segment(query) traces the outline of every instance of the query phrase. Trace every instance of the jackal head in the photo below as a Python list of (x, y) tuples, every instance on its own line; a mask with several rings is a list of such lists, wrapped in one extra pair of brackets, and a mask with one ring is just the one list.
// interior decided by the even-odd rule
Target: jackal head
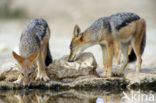
[(35, 62), (35, 60), (37, 57), (40, 51), (37, 52), (33, 55), (26, 58), (21, 56), (17, 54), (13, 51), (12, 53), (14, 58), (17, 60), (19, 66), (19, 70), (21, 78), (21, 82), (22, 82), (24, 86), (28, 86), (30, 84), (33, 73), (34, 74), (36, 66), (34, 62)]
[(70, 62), (71, 62), (75, 61), (77, 57), (78, 57), (80, 53), (84, 51), (88, 46), (88, 40), (87, 36), (85, 36), (83, 32), (82, 34), (78, 25), (75, 25), (73, 33), (73, 35), (70, 45), (70, 54), (68, 60)]

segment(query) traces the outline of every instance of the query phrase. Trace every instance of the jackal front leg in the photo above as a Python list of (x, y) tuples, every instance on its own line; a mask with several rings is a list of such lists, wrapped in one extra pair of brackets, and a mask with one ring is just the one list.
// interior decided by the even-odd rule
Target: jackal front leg
[(107, 47), (108, 57), (107, 64), (108, 66), (107, 69), (108, 67), (107, 72), (107, 77), (111, 77), (112, 70), (112, 66), (113, 54), (113, 42), (112, 44), (111, 42), (107, 44)]
[(119, 47), (119, 43), (118, 42), (114, 42), (113, 44), (114, 56), (114, 63), (117, 65), (121, 64), (120, 63), (121, 52), (120, 54), (121, 51), (119, 50), (120, 48)]
[(37, 75), (36, 80), (42, 80), (46, 81), (50, 80), (48, 76), (47, 75), (46, 71), (45, 70), (45, 63), (44, 54), (41, 52), (38, 58), (38, 62), (37, 63), (38, 67), (38, 71)]
[(18, 79), (12, 83), (19, 84), (20, 84), (22, 79), (21, 73), (18, 77)]
[(102, 74), (101, 72), (100, 77), (106, 77), (107, 71), (107, 55), (108, 55), (106, 46), (101, 44), (100, 46), (101, 46), (103, 58), (103, 64), (104, 68)]

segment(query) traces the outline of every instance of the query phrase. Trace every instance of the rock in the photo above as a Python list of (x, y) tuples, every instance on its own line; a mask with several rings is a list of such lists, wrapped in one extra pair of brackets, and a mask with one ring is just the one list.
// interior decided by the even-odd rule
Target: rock
[(128, 88), (137, 88), (141, 86), (142, 90), (144, 87), (144, 89), (148, 89), (148, 87), (151, 87), (152, 90), (152, 87), (151, 86), (156, 83), (156, 73), (146, 73), (140, 72), (142, 73), (132, 72), (128, 72), (130, 73), (127, 73), (124, 75), (124, 79), (128, 82)]
[[(88, 91), (93, 90), (97, 90), (97, 88), (100, 88), (100, 90), (111, 91), (118, 91), (126, 89), (137, 89), (135, 88), (143, 89), (147, 90), (145, 89), (155, 90), (156, 78), (156, 73), (154, 72), (148, 72), (144, 70), (141, 70), (145, 72), (138, 73), (134, 72), (126, 72), (123, 77), (117, 77), (101, 78), (96, 75), (95, 70), (97, 66), (96, 62), (93, 55), (90, 53), (82, 53), (75, 62), (67, 62), (68, 56), (65, 56), (57, 60), (54, 60), (54, 62), (48, 66), (46, 70), (49, 77), (50, 77), (50, 81), (46, 82), (40, 81), (36, 81), (34, 80), (35, 76), (35, 73), (32, 80), (32, 82), (29, 87), (31, 89), (35, 88), (42, 89), (50, 89), (58, 91), (63, 90), (67, 90), (74, 89), (79, 90), (79, 89)], [(7, 68), (4, 72), (0, 74), (0, 89), (4, 90), (5, 89), (22, 89), (23, 87), (24, 86), (12, 83), (17, 79), (19, 75), (19, 71), (17, 69), (17, 64), (13, 67)]]
[(53, 64), (51, 64), (48, 68), (48, 74), (50, 71), (50, 73), (55, 75), (55, 77), (59, 78), (57, 79), (68, 78), (75, 78), (79, 76), (93, 75), (96, 74), (96, 70), (97, 64), (95, 59), (93, 55), (94, 54), (88, 53), (84, 53), (80, 55), (75, 62), (68, 62), (68, 56), (63, 56), (63, 57), (59, 59), (54, 61)]
[[(32, 82), (29, 87), (29, 89), (36, 89), (34, 88), (41, 89), (46, 89), (59, 90), (57, 91), (62, 90), (76, 89), (79, 90), (77, 89), (86, 90), (90, 90), (92, 89), (97, 90), (97, 88), (103, 89), (103, 90), (107, 91), (112, 90), (117, 91), (125, 89), (126, 85), (124, 79), (122, 78), (114, 78), (116, 77), (108, 78), (100, 78), (93, 76), (81, 76), (81, 78), (77, 79), (73, 80), (75, 81), (69, 82), (68, 83), (61, 81), (57, 81), (59, 80), (55, 81), (51, 80), (51, 81), (44, 83), (46, 82), (40, 81), (32, 81)], [(21, 85), (23, 84), (15, 84), (11, 82), (3, 81), (1, 81), (0, 84), (0, 90), (6, 89), (7, 90), (18, 89), (22, 89), (25, 88)]]
[(20, 73), (19, 73), (17, 65), (13, 63), (9, 63), (9, 67), (10, 66), (9, 68), (7, 64), (5, 68), (4, 65), (3, 65), (1, 69), (2, 71), (0, 73), (0, 81), (8, 81), (6, 82), (10, 81), (14, 81), (17, 80), (18, 77)]
[[(73, 81), (73, 79), (70, 78), (73, 78), (75, 78), (81, 76), (92, 75), (96, 74), (96, 70), (95, 70), (97, 66), (97, 64), (94, 57), (91, 53), (84, 53), (82, 54), (81, 54), (75, 62), (69, 62), (67, 61), (68, 57), (69, 56), (64, 56), (61, 58), (57, 60), (53, 60), (55, 61), (50, 65), (49, 66), (46, 70), (47, 70), (47, 73), (51, 80), (56, 80), (60, 79), (69, 78), (68, 80), (67, 79), (63, 81), (69, 81), (70, 81), (70, 79)], [(9, 81), (13, 81), (17, 79), (19, 75), (18, 68), (17, 70), (17, 65), (13, 65), (15, 66), (10, 66), (10, 68), (7, 68), (3, 69), (3, 73), (0, 76), (0, 80)], [(5, 70), (7, 71), (4, 71)]]

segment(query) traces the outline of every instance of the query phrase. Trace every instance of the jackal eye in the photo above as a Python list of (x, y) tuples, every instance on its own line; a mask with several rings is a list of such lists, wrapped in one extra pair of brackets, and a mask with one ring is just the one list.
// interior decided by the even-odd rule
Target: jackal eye
[(34, 72), (30, 72), (28, 75), (29, 78), (33, 73)]
[(21, 73), (22, 76), (24, 76), (24, 73)]

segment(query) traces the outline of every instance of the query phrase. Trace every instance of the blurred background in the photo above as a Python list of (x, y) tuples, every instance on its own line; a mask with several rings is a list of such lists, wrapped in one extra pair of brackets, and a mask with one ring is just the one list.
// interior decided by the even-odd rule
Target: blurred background
[[(78, 24), (83, 32), (88, 26), (89, 26), (96, 20), (101, 17), (108, 16), (115, 13), (120, 12), (132, 12), (136, 13), (141, 17), (145, 19), (147, 24), (147, 43), (143, 57), (143, 68), (154, 68), (156, 64), (156, 45), (155, 47), (156, 42), (155, 37), (156, 39), (156, 0), (0, 0), (0, 68), (4, 64), (15, 61), (12, 56), (11, 51), (13, 50), (17, 50), (19, 43), (20, 36), (23, 29), (32, 18), (44, 18), (48, 23), (51, 29), (50, 48), (54, 59), (57, 59), (65, 55), (68, 55), (70, 51), (69, 46), (72, 36), (74, 24)], [(98, 45), (85, 50), (93, 53), (100, 67), (102, 67), (102, 56), (101, 49)]]

